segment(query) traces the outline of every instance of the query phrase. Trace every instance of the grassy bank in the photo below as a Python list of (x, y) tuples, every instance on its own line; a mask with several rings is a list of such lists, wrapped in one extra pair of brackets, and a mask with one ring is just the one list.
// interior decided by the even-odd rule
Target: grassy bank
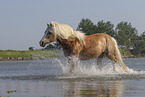
[(0, 50), (0, 60), (25, 60), (38, 59), (39, 58), (40, 59), (44, 59), (48, 58), (57, 57), (59, 55), (60, 51), (56, 50), (41, 50), (27, 51), (22, 51), (8, 50), (2, 51), (4, 50)]
[[(34, 60), (45, 59), (57, 57), (60, 55), (61, 51), (57, 50), (41, 50), (27, 51), (22, 51), (8, 50), (2, 51), (4, 50), (0, 50), (0, 61), (4, 61), (19, 60)], [(122, 57), (130, 58), (133, 57), (145, 57), (145, 56), (135, 56), (131, 54), (129, 50), (123, 48), (122, 50), (120, 47), (120, 50)]]

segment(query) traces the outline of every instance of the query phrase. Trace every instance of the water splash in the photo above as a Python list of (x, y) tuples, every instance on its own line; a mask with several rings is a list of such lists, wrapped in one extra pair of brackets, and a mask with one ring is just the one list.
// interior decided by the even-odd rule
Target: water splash
[(97, 65), (95, 61), (94, 62), (90, 61), (82, 62), (79, 61), (77, 67), (76, 66), (75, 70), (73, 74), (70, 73), (71, 66), (66, 62), (68, 61), (63, 61), (59, 59), (55, 59), (55, 61), (57, 61), (62, 69), (62, 74), (63, 76), (58, 78), (62, 79), (75, 78), (90, 78), (90, 77), (102, 79), (130, 79), (134, 78), (138, 79), (141, 78), (145, 78), (145, 72), (144, 70), (140, 71), (136, 71), (132, 69), (128, 68), (130, 71), (129, 73), (124, 71), (124, 70), (121, 66), (116, 64), (116, 67), (114, 71), (114, 64), (112, 62), (108, 62), (108, 61), (104, 63), (103, 62), (103, 67), (101, 72)]

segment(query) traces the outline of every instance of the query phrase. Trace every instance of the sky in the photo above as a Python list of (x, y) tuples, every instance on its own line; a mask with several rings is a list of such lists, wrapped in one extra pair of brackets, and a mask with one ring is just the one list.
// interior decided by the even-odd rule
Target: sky
[(72, 26), (72, 28), (76, 29), (82, 18), (89, 18), (95, 24), (99, 23), (97, 22), (103, 20), (106, 22), (109, 21), (115, 26), (119, 23), (123, 21), (125, 21), (131, 23), (133, 27), (137, 29), (139, 34), (143, 33), (145, 30), (145, 0), (0, 0), (0, 50), (28, 50), (29, 47), (34, 47), (34, 49), (40, 49), (39, 42), (42, 37), (47, 26), (46, 25), (47, 21), (49, 23), (52, 21), (56, 21), (59, 23), (67, 24), (71, 26)]

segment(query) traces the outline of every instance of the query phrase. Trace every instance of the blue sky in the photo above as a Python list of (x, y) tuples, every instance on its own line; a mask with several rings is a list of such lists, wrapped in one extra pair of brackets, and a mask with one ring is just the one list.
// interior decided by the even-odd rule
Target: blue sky
[(144, 3), (145, 5), (145, 0), (0, 0), (0, 50), (9, 50), (7, 49), (16, 50), (28, 50), (29, 47), (33, 46), (35, 50), (36, 49), (42, 48), (38, 45), (39, 41), (43, 35), (46, 28), (46, 24), (47, 22), (56, 21), (60, 23), (63, 23), (71, 25), (75, 30), (82, 18), (88, 18), (92, 20), (96, 25), (98, 21), (102, 20), (107, 21), (111, 21), (115, 26), (122, 21), (126, 21), (131, 23), (133, 27), (135, 27), (138, 31), (138, 33), (141, 33), (145, 31), (145, 8)]

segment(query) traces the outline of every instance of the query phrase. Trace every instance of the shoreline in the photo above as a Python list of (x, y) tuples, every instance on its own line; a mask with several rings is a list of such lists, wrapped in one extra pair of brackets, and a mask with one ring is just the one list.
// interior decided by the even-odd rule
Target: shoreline
[[(4, 51), (0, 50), (0, 61), (16, 61), (31, 60), (45, 60), (53, 58), (57, 58), (57, 57), (61, 56), (62, 52), (61, 50), (42, 50), (26, 51), (20, 51), (8, 50)], [(126, 52), (126, 53), (122, 53), (122, 58), (145, 58), (145, 55), (136, 56)], [(123, 52), (125, 52), (125, 51), (120, 50)]]
[[(54, 58), (58, 58), (60, 56), (55, 57), (57, 56), (53, 57), (48, 57), (50, 58), (46, 57), (48, 58), (44, 57), (36, 56), (35, 57), (27, 58), (18, 57), (20, 58), (14, 58), (8, 57), (10, 58), (4, 58), (0, 57), (0, 61), (19, 61), (32, 60), (45, 60)], [(122, 58), (145, 58), (145, 56), (122, 56)]]
[(27, 51), (18, 51), (10, 50), (2, 51), (1, 49), (0, 54), (0, 61), (14, 61), (29, 60), (42, 60), (58, 57), (60, 55), (61, 51), (59, 50), (41, 50)]
[(24, 58), (20, 59), (0, 59), (0, 61), (20, 61), (33, 60), (45, 60), (53, 58), (57, 58), (55, 57), (52, 57), (48, 58), (40, 58), (42, 59), (36, 58), (38, 59), (34, 58), (28, 58), (22, 59)]

